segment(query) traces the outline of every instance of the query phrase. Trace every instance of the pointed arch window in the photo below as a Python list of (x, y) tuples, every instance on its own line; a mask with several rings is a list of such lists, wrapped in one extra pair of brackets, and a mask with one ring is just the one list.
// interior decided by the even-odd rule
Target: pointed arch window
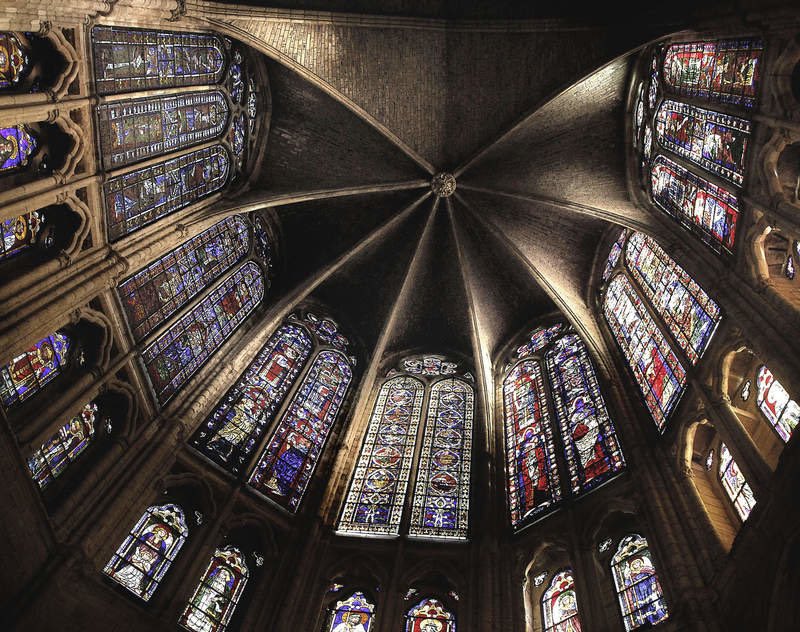
[(250, 242), (247, 225), (241, 215), (225, 219), (169, 252), (120, 284), (117, 289), (134, 337), (137, 341), (141, 340), (239, 261), (247, 254)]
[(8, 408), (19, 404), (39, 392), (58, 375), (65, 369), (68, 363), (73, 342), (67, 335), (61, 332), (56, 332), (38, 341), (30, 348), (16, 357), (7, 365), (0, 367), (0, 374), (2, 378), (0, 385), (0, 391), (4, 407)]
[(555, 574), (547, 589), (542, 596), (541, 601), (543, 632), (581, 632), (582, 629), (578, 612), (577, 598), (571, 569), (565, 569)]
[(150, 599), (183, 545), (189, 533), (183, 509), (174, 503), (148, 507), (140, 519), (120, 546), (105, 567), (104, 573), (135, 595), (146, 601)]
[[(763, 43), (759, 38), (739, 38), (714, 41), (687, 42), (655, 47), (650, 51), (648, 78), (639, 85), (639, 93), (649, 95), (638, 100), (632, 122), (642, 169), (643, 188), (648, 188), (654, 204), (673, 217), (718, 253), (733, 253), (739, 212), (738, 191), (744, 184), (752, 115), (758, 90)], [(706, 102), (715, 109), (709, 109), (685, 102), (686, 98)], [(657, 139), (659, 150), (654, 152), (653, 137)]]
[(199, 33), (179, 33), (105, 26), (95, 26), (92, 30), (92, 49), (94, 64), (95, 85), (98, 93), (102, 95), (143, 90), (218, 83), (222, 77), (226, 60), (225, 50), (221, 39), (214, 35)]
[[(472, 386), (459, 376), (458, 364), (437, 356), (430, 355), (403, 359), (398, 368), (389, 372), (389, 379), (382, 384), (377, 397), (338, 525), (338, 533), (358, 535), (399, 535), (411, 476), (415, 472), (416, 482), (410, 501), (409, 536), (466, 539), (468, 530), (474, 390)], [(428, 401), (423, 427), (423, 413), (426, 394)]]
[[(757, 397), (756, 401), (759, 409), (769, 422), (784, 442), (788, 442), (793, 432), (800, 422), (800, 406), (791, 398), (786, 390), (774, 376), (766, 365), (761, 365), (758, 370), (756, 379), (757, 389)], [(742, 397), (746, 400), (743, 390)]]
[(141, 352), (152, 385), (160, 404), (166, 403), (210, 357), (260, 303), (264, 295), (264, 276), (258, 265), (251, 261), (244, 264), (206, 295), (198, 304)]
[(327, 623), (326, 632), (372, 632), (375, 613), (375, 605), (369, 602), (364, 593), (356, 591), (345, 600), (336, 602), (335, 607), (330, 612)]
[(56, 478), (59, 477), (70, 464), (75, 461), (91, 442), (95, 434), (95, 425), (97, 420), (98, 408), (97, 403), (91, 402), (84, 406), (80, 414), (74, 417), (60, 428), (28, 459), (28, 467), (33, 478), (42, 490)]
[(249, 570), (244, 556), (238, 548), (231, 546), (226, 546), (216, 550), (201, 580), (180, 619), (180, 624), (185, 628), (194, 632), (224, 632), (228, 625), (249, 578)]
[(728, 497), (743, 523), (748, 518), (756, 502), (753, 492), (725, 444), (721, 442), (719, 452), (719, 461), (718, 474)]
[(454, 615), (448, 611), (442, 602), (434, 598), (424, 598), (409, 610), (406, 615), (406, 619), (405, 632), (456, 632), (456, 624)]
[(153, 165), (111, 178), (102, 185), (109, 239), (114, 241), (195, 202), (199, 201), (220, 190), (227, 184), (230, 172), (230, 160), (227, 150), (218, 143)]
[(621, 612), (626, 630), (629, 632), (646, 624), (655, 625), (667, 619), (669, 614), (661, 586), (650, 553), (647, 541), (642, 535), (630, 534), (621, 540), (611, 561), (611, 567)]

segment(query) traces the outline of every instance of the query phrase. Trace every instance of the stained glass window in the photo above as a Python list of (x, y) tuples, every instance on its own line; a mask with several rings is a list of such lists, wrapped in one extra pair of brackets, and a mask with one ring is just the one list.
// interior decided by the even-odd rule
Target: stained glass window
[(556, 341), (547, 353), (547, 366), (554, 403), (570, 475), (572, 492), (577, 493), (589, 489), (622, 470), (625, 464), (612, 422), (609, 417), (593, 366), (584, 345), (576, 334), (569, 334)]
[(284, 324), (273, 334), (232, 388), (227, 393), (192, 439), (191, 444), (211, 459), (235, 474), (241, 473), (291, 386), (308, 359), (312, 346), (311, 338), (304, 328), (293, 324)]
[(620, 347), (643, 395), (646, 404), (659, 430), (663, 431), (667, 418), (674, 408), (682, 393), (686, 383), (685, 370), (625, 276), (618, 273), (610, 282), (603, 303), (604, 315), (616, 340)]
[(196, 632), (222, 632), (226, 629), (248, 580), (249, 572), (244, 555), (236, 547), (226, 546), (216, 550), (201, 580), (180, 619), (180, 624), (187, 629)]
[(28, 57), (19, 40), (15, 35), (7, 32), (0, 32), (0, 90), (12, 88), (19, 84), (23, 76), (27, 73), (30, 68)]
[(651, 182), (653, 199), (659, 207), (696, 233), (715, 250), (719, 251), (721, 246), (730, 253), (733, 249), (739, 213), (737, 197), (724, 188), (716, 186), (663, 156), (658, 156), (653, 163), (651, 171)]
[(174, 249), (120, 284), (117, 289), (135, 339), (140, 341), (245, 256), (249, 248), (248, 228), (241, 216), (233, 216), (225, 219)]
[(531, 333), (528, 341), (517, 349), (516, 354), (516, 358), (522, 358), (538, 351), (546, 346), (560, 333), (563, 327), (562, 323), (558, 323), (550, 326), (538, 328)]
[(0, 222), (0, 261), (13, 257), (27, 250), (36, 243), (36, 239), (45, 218), (42, 212), (33, 211), (14, 218), (9, 218)]
[(227, 182), (230, 169), (230, 161), (227, 151), (220, 145), (214, 145), (119, 176), (110, 178), (103, 186), (103, 193), (109, 237), (112, 241), (141, 228), (221, 189)]
[(416, 379), (406, 376), (400, 376), (387, 381), (381, 388), (367, 431), (339, 524), (338, 530), (343, 533), (382, 534), (398, 534), (421, 414), (425, 386)]
[(666, 85), (674, 92), (683, 96), (699, 97), (715, 102), (752, 107), (755, 101), (763, 43), (760, 39), (731, 39), (714, 42), (694, 42), (674, 44), (667, 48), (663, 65), (663, 74)]
[(338, 332), (338, 326), (331, 318), (320, 318), (314, 314), (309, 312), (303, 319), (304, 324), (313, 332), (322, 343), (330, 345), (344, 352), (349, 344), (347, 338)]
[(534, 359), (519, 362), (504, 379), (503, 391), (508, 498), (512, 524), (515, 528), (560, 500), (561, 495), (552, 428), (539, 361)]
[(0, 128), (0, 174), (23, 168), (28, 165), (29, 161), (38, 148), (38, 142), (36, 137), (26, 125), (16, 125), (8, 127)]
[(417, 481), (412, 504), (412, 511), (409, 535), (466, 539), (468, 529), (474, 396), (472, 387), (459, 379), (446, 379), (435, 383), (431, 389), (430, 400), (420, 456), (417, 471)]
[(188, 530), (183, 510), (175, 504), (165, 504), (148, 508), (105, 567), (104, 571), (108, 576), (145, 601), (150, 599), (188, 536)]
[(416, 375), (436, 376), (443, 375), (450, 375), (455, 373), (457, 369), (457, 364), (452, 362), (444, 361), (441, 357), (435, 356), (426, 356), (419, 358), (408, 358), (403, 361), (403, 369), (407, 372)]
[(571, 569), (567, 569), (555, 574), (549, 586), (542, 596), (541, 603), (544, 632), (581, 632), (582, 627), (579, 619), (576, 593)]
[(248, 119), (249, 133), (253, 134), (258, 111), (257, 91), (255, 82), (251, 77), (248, 84), (248, 92), (246, 108)]
[(17, 356), (7, 365), (0, 367), (0, 374), (2, 378), (0, 385), (0, 392), (4, 406), (8, 408), (24, 401), (39, 391), (60, 373), (64, 370), (68, 363), (69, 352), (73, 342), (62, 332), (56, 332), (38, 341), (30, 348)]
[(344, 600), (338, 601), (329, 616), (326, 632), (371, 632), (373, 628), (375, 606), (371, 604), (362, 592), (356, 592)]
[(234, 158), (238, 167), (241, 168), (243, 162), (243, 158), (245, 146), (247, 125), (244, 112), (234, 116), (228, 135), (228, 140), (233, 150)]
[(339, 351), (325, 350), (317, 355), (287, 410), (282, 417), (251, 475), (249, 482), (254, 488), (293, 512), (297, 511), (339, 411), (352, 378), (352, 370), (346, 358)]
[(216, 83), (221, 79), (225, 62), (224, 46), (220, 38), (213, 35), (197, 33), (176, 33), (104, 26), (97, 26), (92, 29), (92, 47), (94, 62), (95, 85), (98, 94), (102, 95), (143, 90), (184, 86), (194, 86)]
[(753, 492), (725, 444), (721, 443), (719, 451), (719, 468), (718, 473), (724, 489), (742, 521), (746, 521), (756, 503)]
[(80, 414), (74, 417), (63, 426), (40, 447), (28, 460), (28, 466), (33, 478), (42, 490), (63, 472), (67, 467), (71, 463), (82, 453), (94, 436), (96, 419), (98, 408), (96, 404), (92, 402), (85, 405)]
[(611, 567), (620, 607), (626, 630), (630, 631), (646, 624), (655, 625), (667, 619), (669, 615), (663, 592), (652, 561), (646, 539), (640, 535), (632, 534), (622, 539), (611, 561)]
[(247, 262), (206, 295), (203, 300), (177, 321), (143, 351), (142, 356), (149, 376), (159, 402), (163, 404), (203, 365), (262, 300), (264, 293), (264, 278), (260, 269), (254, 262)]
[(692, 364), (696, 364), (706, 349), (721, 317), (720, 308), (686, 272), (650, 237), (638, 232), (632, 234), (627, 243), (625, 257), (627, 267), (686, 355)]
[(232, 100), (236, 103), (241, 103), (244, 92), (244, 83), (242, 65), (242, 57), (240, 52), (235, 51), (233, 55), (233, 59), (229, 67), (228, 74), (228, 82), (229, 90)]
[(751, 126), (749, 121), (729, 115), (666, 99), (661, 105), (656, 115), (656, 136), (661, 145), (699, 166), (739, 186), (743, 184), (745, 155), (748, 146)]
[(225, 96), (219, 91), (186, 93), (173, 96), (150, 97), (139, 99), (132, 99), (101, 104), (96, 109), (100, 143), (100, 153), (105, 169), (113, 169), (218, 137), (224, 129), (228, 119), (229, 107)]
[(406, 621), (405, 632), (456, 632), (456, 627), (455, 618), (445, 607), (439, 600), (432, 598), (423, 599), (410, 609), (406, 615)]
[[(785, 389), (766, 366), (762, 365), (759, 369), (757, 375), (757, 403), (760, 410), (764, 415), (784, 442), (788, 442), (794, 430), (800, 422), (800, 406), (793, 400)], [(746, 400), (743, 389), (742, 396)]]
[(607, 283), (620, 258), (623, 246), (628, 233), (627, 229), (622, 229), (617, 239), (612, 246), (607, 259), (602, 276), (602, 281)]

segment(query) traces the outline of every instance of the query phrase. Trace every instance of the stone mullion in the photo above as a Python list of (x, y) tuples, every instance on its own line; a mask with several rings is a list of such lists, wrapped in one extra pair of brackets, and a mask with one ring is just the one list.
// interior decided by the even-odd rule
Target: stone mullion
[[(724, 562), (727, 551), (720, 540), (705, 508), (704, 502), (694, 482), (695, 475), (690, 464), (679, 467), (678, 475), (681, 485), (677, 488), (676, 501), (680, 503), (683, 509), (681, 513), (689, 518), (684, 522), (697, 526), (686, 534), (697, 544), (692, 547), (695, 552), (695, 559), (698, 563), (698, 568), (706, 583), (710, 585), (714, 577)], [(683, 489), (687, 493), (680, 493)]]

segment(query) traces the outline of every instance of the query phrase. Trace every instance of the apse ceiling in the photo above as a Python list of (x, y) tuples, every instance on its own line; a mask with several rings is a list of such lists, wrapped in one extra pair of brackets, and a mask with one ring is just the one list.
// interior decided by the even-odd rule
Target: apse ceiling
[[(625, 173), (624, 104), (636, 48), (678, 28), (675, 20), (642, 8), (625, 23), (595, 9), (575, 20), (558, 4), (467, 2), (394, 0), (371, 9), (370, 3), (345, 0), (319, 3), (308, 1), (290, 4), (308, 10), (337, 10), (341, 13), (307, 14), (259, 8), (231, 15), (218, 10), (211, 23), (267, 53), (273, 109), (265, 158), (247, 201), (269, 200), (278, 218), (281, 262), (272, 297), (317, 299), (362, 344), (368, 355), (385, 356), (415, 349), (490, 359), (519, 332), (539, 318), (560, 309), (592, 339), (597, 333), (586, 296), (597, 246), (611, 223), (660, 232), (661, 224), (630, 201)], [(436, 197), (429, 184), (437, 172), (455, 173), (458, 188), (450, 197)]]

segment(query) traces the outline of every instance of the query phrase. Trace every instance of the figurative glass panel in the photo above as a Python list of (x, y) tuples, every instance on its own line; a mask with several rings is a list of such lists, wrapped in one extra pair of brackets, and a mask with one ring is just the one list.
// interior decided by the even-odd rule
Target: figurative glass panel
[(284, 414), (252, 473), (249, 482), (254, 488), (293, 512), (297, 511), (342, 404), (352, 378), (352, 371), (345, 357), (337, 351), (326, 350), (318, 354), (287, 410)]
[(435, 383), (431, 389), (421, 453), (417, 469), (417, 481), (412, 504), (412, 512), (409, 535), (466, 539), (468, 530), (474, 394), (471, 386), (458, 379), (446, 379)]
[(42, 490), (62, 473), (85, 449), (94, 436), (96, 419), (98, 408), (96, 404), (92, 402), (85, 405), (80, 414), (74, 417), (63, 426), (44, 443), (28, 460), (28, 466), (32, 476)]
[(560, 500), (561, 495), (551, 420), (549, 414), (540, 365), (534, 358), (517, 363), (503, 382), (503, 392), (508, 499), (512, 525), (517, 528), (523, 523)]
[(571, 488), (574, 494), (588, 490), (622, 470), (625, 462), (597, 380), (594, 368), (584, 345), (577, 335), (569, 334), (556, 341), (546, 355), (547, 367), (556, 414), (570, 474)]
[(314, 333), (321, 343), (332, 346), (341, 351), (345, 351), (349, 344), (347, 338), (338, 331), (338, 326), (331, 318), (321, 318), (309, 312), (305, 316), (303, 320), (304, 324)]
[(12, 88), (18, 85), (25, 74), (29, 71), (30, 67), (28, 57), (18, 38), (12, 34), (7, 32), (0, 32), (0, 90)]
[(338, 528), (341, 533), (357, 533), (398, 534), (421, 415), (424, 385), (416, 379), (406, 376), (399, 376), (385, 383), (381, 388), (367, 431)]
[(363, 592), (355, 592), (349, 598), (337, 602), (335, 607), (330, 614), (326, 632), (371, 632), (373, 625), (375, 606), (369, 602)]
[(699, 166), (739, 186), (743, 184), (745, 155), (749, 140), (751, 125), (749, 121), (736, 117), (669, 100), (665, 100), (661, 105), (656, 115), (656, 136), (661, 145)]
[(220, 38), (213, 35), (197, 33), (176, 33), (103, 26), (97, 26), (92, 29), (92, 43), (95, 83), (98, 94), (103, 95), (152, 89), (202, 85), (216, 83), (221, 79), (225, 62), (224, 46)]
[(120, 284), (117, 289), (134, 337), (139, 342), (246, 255), (249, 247), (248, 227), (242, 217), (234, 216), (225, 219), (174, 249)]
[(576, 593), (571, 569), (566, 569), (556, 574), (541, 599), (542, 615), (544, 632), (582, 632), (578, 611)]
[(229, 113), (228, 101), (220, 91), (188, 93), (179, 95), (126, 100), (97, 106), (96, 111), (100, 142), (100, 153), (105, 170), (113, 169), (219, 137), (226, 125)]
[(533, 331), (529, 337), (529, 341), (517, 348), (516, 353), (516, 357), (520, 359), (525, 357), (540, 350), (549, 344), (561, 331), (563, 327), (562, 323), (558, 323), (547, 327), (540, 327)]
[(445, 361), (441, 358), (436, 356), (427, 356), (420, 358), (408, 358), (403, 361), (403, 369), (407, 372), (416, 375), (436, 376), (443, 375), (450, 375), (455, 373), (457, 369), (457, 364), (452, 362)]
[(188, 536), (188, 530), (183, 510), (174, 503), (149, 507), (106, 565), (104, 571), (108, 576), (131, 592), (145, 601), (150, 599)]
[(27, 166), (31, 158), (38, 148), (38, 142), (36, 137), (26, 125), (15, 125), (8, 127), (0, 128), (0, 174), (10, 172)]
[(0, 222), (0, 261), (13, 257), (29, 249), (36, 243), (36, 239), (45, 216), (40, 212), (34, 211)]
[(217, 463), (235, 474), (241, 473), (280, 405), (308, 359), (312, 346), (311, 338), (304, 328), (293, 324), (284, 324), (273, 334), (232, 388), (227, 393), (192, 439), (191, 444)]
[(746, 521), (756, 503), (753, 492), (725, 444), (721, 443), (719, 451), (719, 468), (718, 473), (724, 489), (728, 497), (733, 504), (741, 520)]
[(755, 101), (760, 67), (759, 63), (763, 48), (763, 42), (758, 39), (733, 39), (714, 42), (691, 42), (670, 45), (666, 51), (663, 66), (663, 74), (666, 85), (674, 92), (683, 96), (697, 97), (716, 102), (752, 108)]
[(654, 162), (651, 171), (651, 182), (653, 199), (659, 207), (694, 232), (717, 252), (722, 248), (731, 253), (733, 249), (739, 213), (738, 201), (734, 194), (705, 180), (663, 156), (658, 156)]
[[(785, 389), (766, 366), (762, 365), (759, 369), (757, 375), (757, 404), (761, 412), (767, 419), (784, 442), (788, 442), (794, 430), (800, 422), (800, 406), (791, 398)], [(742, 396), (746, 400), (743, 389)]]
[(230, 170), (230, 160), (227, 152), (221, 145), (214, 145), (122, 175), (110, 178), (103, 186), (103, 190), (109, 239), (114, 241), (176, 211), (204, 198), (221, 189), (226, 184)]
[(30, 348), (16, 357), (7, 365), (0, 367), (0, 374), (2, 378), (0, 389), (3, 405), (8, 408), (24, 401), (39, 391), (64, 370), (68, 363), (69, 352), (73, 342), (61, 332), (56, 332), (38, 341)]
[(619, 261), (628, 231), (623, 229), (614, 243), (611, 248), (602, 275), (602, 281), (607, 282), (610, 278), (613, 271)]
[(604, 316), (632, 372), (659, 431), (663, 431), (667, 418), (674, 408), (686, 385), (685, 370), (625, 276), (617, 275), (610, 282), (603, 303)]
[(147, 372), (159, 402), (163, 404), (200, 368), (255, 308), (264, 296), (264, 279), (261, 271), (255, 263), (248, 261), (210, 292), (194, 308), (175, 323), (144, 350), (142, 355)]
[(234, 546), (226, 546), (216, 550), (201, 580), (180, 619), (180, 624), (187, 629), (196, 632), (222, 632), (226, 629), (248, 580), (249, 572), (244, 555)]
[(455, 618), (445, 607), (439, 600), (432, 598), (423, 599), (410, 609), (406, 615), (406, 621), (405, 632), (456, 632)]
[(646, 539), (633, 533), (622, 539), (611, 561), (611, 566), (621, 611), (626, 630), (630, 631), (646, 624), (655, 625), (667, 619), (669, 615), (663, 592), (652, 561)]
[(690, 276), (650, 237), (638, 232), (632, 234), (628, 241), (625, 256), (626, 265), (646, 296), (692, 364), (696, 364), (706, 349), (721, 318), (720, 308)]

